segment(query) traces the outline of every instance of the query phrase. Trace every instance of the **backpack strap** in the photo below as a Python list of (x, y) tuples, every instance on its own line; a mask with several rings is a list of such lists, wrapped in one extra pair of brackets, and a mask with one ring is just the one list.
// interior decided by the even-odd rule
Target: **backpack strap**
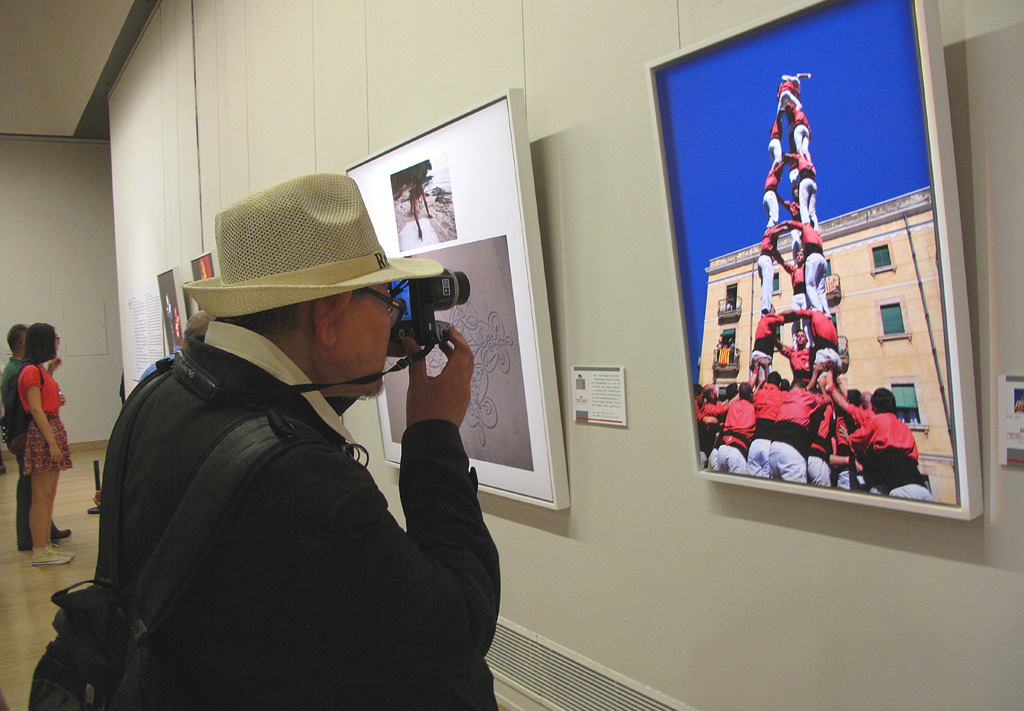
[(138, 577), (133, 594), (137, 615), (133, 631), (139, 639), (156, 631), (196, 576), (204, 560), (216, 545), (248, 486), (269, 464), (286, 451), (302, 443), (327, 442), (315, 429), (296, 420), (284, 418), (271, 410), (246, 415), (224, 429), (218, 443), (199, 468), (159, 542)]
[(95, 578), (111, 580), (116, 584), (119, 579), (119, 561), (123, 559), (122, 534), (124, 473), (127, 466), (129, 440), (143, 404), (164, 380), (171, 376), (168, 372), (144, 379), (131, 393), (124, 404), (109, 438), (109, 443), (116, 443), (116, 450), (107, 449), (103, 480), (103, 503), (101, 507), (99, 546)]

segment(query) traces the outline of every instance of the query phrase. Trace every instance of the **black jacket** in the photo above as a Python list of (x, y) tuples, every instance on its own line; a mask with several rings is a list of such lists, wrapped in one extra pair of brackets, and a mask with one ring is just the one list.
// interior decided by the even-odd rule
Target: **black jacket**
[[(330, 444), (306, 444), (282, 454), (245, 492), (222, 540), (218, 541), (178, 607), (154, 639), (154, 649), (188, 695), (189, 708), (416, 709), (496, 709), (492, 678), (484, 660), (495, 630), (499, 600), (498, 553), (484, 523), (476, 495), (477, 484), (455, 424), (442, 421), (419, 422), (405, 432), (399, 486), (408, 531), (400, 529), (367, 469), (344, 452), (344, 439), (324, 423), (301, 395), (234, 396), (206, 402), (169, 376), (144, 404), (131, 439), (125, 481), (124, 554), (120, 586), (129, 585), (142, 569), (216, 434), (233, 420), (255, 409), (272, 409), (318, 428)], [(189, 355), (227, 389), (264, 390), (281, 387), (281, 383), (249, 362), (199, 342), (190, 342)]]

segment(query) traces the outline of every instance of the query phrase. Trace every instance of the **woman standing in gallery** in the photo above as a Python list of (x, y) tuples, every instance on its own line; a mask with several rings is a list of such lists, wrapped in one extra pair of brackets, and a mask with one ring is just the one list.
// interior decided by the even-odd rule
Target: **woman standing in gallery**
[[(50, 524), (60, 471), (71, 468), (72, 464), (66, 431), (59, 417), (63, 397), (52, 373), (60, 363), (57, 353), (60, 340), (51, 324), (37, 323), (28, 328), (25, 346), (25, 362), (18, 379), (19, 394), (23, 406), (31, 416), (26, 442), (24, 473), (32, 478), (32, 500), (29, 519), (33, 543), (33, 566), (58, 565), (70, 562), (75, 554), (56, 547), (50, 538)], [(48, 362), (49, 366), (44, 369), (43, 364)]]

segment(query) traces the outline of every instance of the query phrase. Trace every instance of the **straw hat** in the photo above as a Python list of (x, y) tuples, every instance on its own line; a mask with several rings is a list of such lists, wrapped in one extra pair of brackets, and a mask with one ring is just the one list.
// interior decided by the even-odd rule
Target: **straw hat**
[(396, 280), (421, 278), (441, 274), (442, 266), (433, 260), (416, 258), (387, 258), (379, 243), (355, 181), (345, 175), (317, 174), (293, 179), (248, 197), (216, 215), (216, 238), (221, 276), (184, 284), (184, 290), (212, 317), (240, 316)]

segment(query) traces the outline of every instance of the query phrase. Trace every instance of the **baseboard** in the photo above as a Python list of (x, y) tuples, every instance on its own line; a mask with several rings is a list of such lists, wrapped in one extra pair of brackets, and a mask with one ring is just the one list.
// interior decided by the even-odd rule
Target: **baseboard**
[(502, 705), (513, 711), (533, 711), (540, 708), (561, 711), (694, 711), (697, 710), (652, 688), (602, 665), (504, 618), (499, 617), (496, 633), (487, 658), (496, 681), (495, 688)]

